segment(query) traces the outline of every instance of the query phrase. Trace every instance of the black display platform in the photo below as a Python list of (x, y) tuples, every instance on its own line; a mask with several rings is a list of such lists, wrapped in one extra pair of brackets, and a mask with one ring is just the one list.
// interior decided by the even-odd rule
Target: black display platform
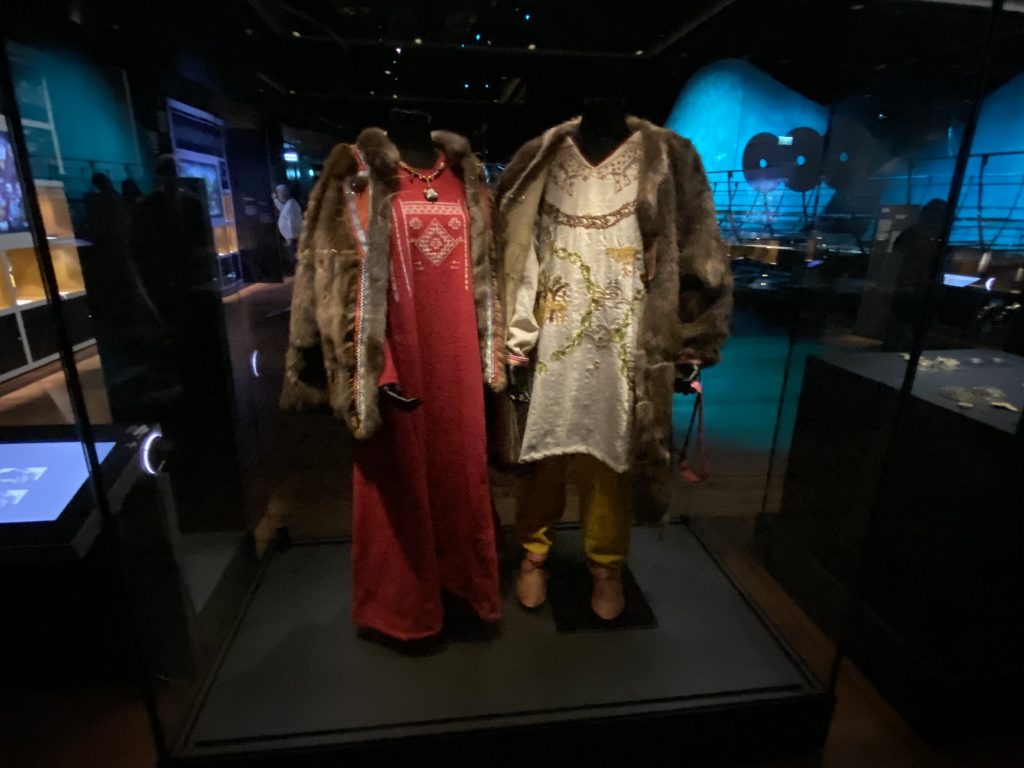
[(549, 562), (548, 599), (554, 623), (560, 634), (582, 631), (611, 631), (623, 629), (657, 628), (657, 620), (644, 594), (627, 565), (622, 568), (623, 589), (626, 600), (626, 608), (617, 619), (610, 621), (603, 620), (594, 613), (590, 606), (593, 586), (593, 580), (583, 560), (566, 561), (562, 559)]
[[(430, 763), (454, 755), (450, 750), (477, 749), (484, 764), (532, 761), (560, 743), (594, 758), (633, 754), (637, 738), (680, 738), (687, 755), (740, 753), (764, 755), (813, 751), (824, 741), (832, 701), (799, 665), (686, 527), (674, 524), (660, 543), (652, 530), (635, 530), (631, 566), (658, 620), (658, 628), (559, 634), (547, 606), (533, 612), (519, 608), (511, 594), (511, 574), (506, 575), (505, 615), (497, 631), (441, 645), (433, 653), (412, 655), (360, 637), (350, 623), (350, 549), (342, 544), (291, 547), (271, 560), (191, 731), (181, 760), (217, 759), (235, 765), (287, 764), (288, 751), (302, 750), (309, 760), (321, 754), (326, 765), (347, 747), (367, 759), (413, 755)], [(560, 558), (580, 559), (578, 533), (566, 530), (559, 540)]]

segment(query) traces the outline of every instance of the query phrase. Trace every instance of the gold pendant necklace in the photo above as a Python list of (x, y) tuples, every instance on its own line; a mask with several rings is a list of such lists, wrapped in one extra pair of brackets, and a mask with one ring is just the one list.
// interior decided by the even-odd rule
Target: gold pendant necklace
[(436, 202), (439, 197), (438, 192), (432, 187), (432, 183), (442, 172), (447, 167), (443, 160), (432, 173), (428, 175), (424, 175), (413, 168), (404, 161), (399, 160), (399, 167), (415, 178), (425, 183), (426, 187), (422, 192), (426, 200), (432, 203)]

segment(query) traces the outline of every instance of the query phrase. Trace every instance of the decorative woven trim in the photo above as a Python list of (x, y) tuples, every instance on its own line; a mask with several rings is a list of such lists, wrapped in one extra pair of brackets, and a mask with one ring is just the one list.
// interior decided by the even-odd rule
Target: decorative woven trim
[[(356, 405), (356, 418), (360, 424), (364, 423), (365, 411), (365, 392), (361, 383), (365, 362), (363, 358), (366, 332), (365, 325), (362, 321), (365, 311), (365, 304), (368, 287), (367, 255), (369, 248), (369, 240), (359, 215), (355, 192), (349, 184), (346, 189), (346, 200), (350, 219), (360, 254), (357, 306), (355, 321), (357, 341), (355, 347), (356, 372), (353, 378), (353, 383)], [(361, 172), (367, 167), (360, 151), (356, 150), (357, 160)], [(368, 209), (372, 211), (372, 191), (368, 188), (366, 193), (370, 195)]]
[(579, 215), (569, 214), (556, 207), (545, 199), (541, 205), (541, 213), (551, 218), (554, 223), (567, 226), (591, 229), (606, 229), (611, 227), (635, 213), (637, 208), (636, 200), (628, 201), (618, 208), (608, 213)]

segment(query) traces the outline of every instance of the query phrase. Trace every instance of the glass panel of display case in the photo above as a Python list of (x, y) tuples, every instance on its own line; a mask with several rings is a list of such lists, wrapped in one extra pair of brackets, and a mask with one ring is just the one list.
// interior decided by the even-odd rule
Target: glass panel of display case
[[(887, 459), (888, 469), (870, 519), (852, 654), (919, 731), (934, 739), (965, 735), (1012, 723), (1015, 701), (1024, 673), (1019, 656), (1024, 615), (1015, 596), (1024, 582), (1019, 555), (1022, 537), (1020, 467), (1024, 465), (1021, 412), (1024, 407), (1024, 332), (1021, 308), (1024, 217), (1018, 194), (1024, 185), (1024, 141), (1015, 126), (1024, 125), (1024, 83), (1016, 42), (1021, 30), (1020, 14), (1007, 11), (998, 23), (973, 112), (964, 111), (960, 151), (934, 151), (917, 160), (907, 197), (916, 207), (916, 221), (895, 252), (902, 258), (893, 302), (903, 328), (892, 353), (910, 357), (915, 370), (900, 382), (901, 407)], [(962, 178), (962, 183), (940, 206), (932, 189), (920, 189), (927, 179)], [(872, 378), (886, 377), (883, 360), (873, 361)]]
[[(990, 50), (993, 8), (894, 3), (852, 7), (840, 27), (850, 33), (842, 45), (831, 39), (831, 58), (840, 61), (847, 93), (830, 106), (821, 166), (822, 184), (807, 239), (814, 243), (803, 260), (787, 387), (766, 508), (755, 537), (775, 577), (832, 638), (840, 640), (850, 658), (914, 724), (934, 734), (968, 731), (986, 717), (976, 710), (970, 718), (958, 703), (969, 689), (976, 704), (992, 666), (1007, 667), (981, 650), (1010, 614), (975, 597), (1016, 570), (987, 570), (967, 586), (964, 568), (1018, 540), (985, 521), (972, 526), (971, 506), (988, 508), (987, 495), (971, 496), (980, 487), (1002, 498), (1017, 416), (993, 403), (1020, 384), (1014, 358), (993, 337), (987, 345), (976, 319), (988, 303), (1006, 305), (1013, 283), (1014, 203), (1013, 138), (994, 130), (1013, 99), (1006, 94), (1019, 70), (1004, 54), (1001, 75), (995, 74), (999, 42)], [(971, 643), (946, 624), (949, 615), (968, 605), (988, 622), (988, 635), (971, 620)], [(1021, 28), (1018, 14), (1004, 14), (997, 26), (1003, 36)], [(891, 56), (916, 29), (919, 54)], [(870, 35), (873, 66), (865, 67), (864, 37)], [(941, 63), (933, 52), (938, 40), (948, 40)], [(933, 323), (929, 299), (940, 301)]]
[[(141, 472), (129, 515), (115, 516), (122, 573), (167, 754), (201, 759), (307, 750), (436, 754), (435, 737), (555, 746), (565, 737), (607, 760), (670, 728), (699, 754), (812, 752), (824, 742), (837, 684), (866, 674), (911, 717), (907, 687), (947, 681), (941, 676), (886, 676), (895, 668), (979, 671), (951, 651), (981, 652), (958, 631), (936, 640), (945, 599), (995, 632), (1004, 597), (977, 598), (988, 579), (983, 551), (997, 551), (1000, 578), (1011, 579), (1012, 515), (995, 501), (1019, 425), (1019, 263), (1016, 77), (1007, 49), (1023, 17), (1017, 13), (991, 49), (991, 3), (891, 2), (858, 3), (738, 0), (705, 9), (660, 3), (657, 27), (579, 3), (571, 37), (530, 21), (539, 35), (424, 44), (419, 30), (383, 46), (377, 32), (346, 30), (389, 61), (385, 83), (346, 49), (315, 53), (301, 86), (257, 21), (218, 26), (241, 60), (268, 67), (298, 105), (297, 127), (276, 124), (284, 110), (254, 102), (252, 88), (176, 54), (139, 68), (127, 52), (146, 49), (155, 33), (122, 18), (122, 51), (91, 25), (75, 25), (49, 43), (14, 47), (11, 62), (30, 121), (33, 182), (97, 454), (128, 439)], [(11, 397), (28, 399), (58, 352), (36, 252), (19, 216), (19, 187), (0, 187), (0, 343)], [(383, 5), (366, 13), (401, 37), (409, 21)], [(309, 19), (283, 8), (295, 29), (286, 42), (300, 51)], [(103, 87), (78, 100), (83, 71)], [(502, 4), (473, 13), (501, 26)], [(1011, 632), (999, 662), (1015, 662)], [(993, 50), (1004, 69), (985, 74)]]
[[(180, 731), (240, 607), (255, 560), (240, 480), (233, 379), (224, 321), (218, 249), (237, 255), (237, 239), (223, 219), (231, 196), (223, 193), (220, 163), (143, 154), (124, 70), (92, 59), (67, 42), (12, 47), (10, 61), (22, 106), (29, 111), (43, 100), (48, 120), (31, 120), (35, 131), (45, 122), (54, 140), (28, 143), (35, 189), (85, 407), (97, 434), (123, 436), (134, 452), (139, 477), (126, 493), (131, 514), (115, 514), (119, 561), (159, 719), (168, 735)], [(53, 368), (60, 342), (52, 330), (36, 249), (30, 239), (5, 249), (9, 293), (19, 313), (16, 330), (28, 362), (14, 360), (21, 374), (8, 380), (8, 399), (26, 408), (46, 405), (60, 375)], [(58, 399), (52, 421), (71, 424), (74, 414)], [(230, 269), (233, 284), (241, 282), (237, 268)]]
[[(63, 300), (47, 303), (43, 283), (44, 249), (53, 234), (65, 238), (53, 206), (43, 209), (44, 227), (30, 227), (32, 199), (21, 194), (33, 188), (28, 171), (18, 159), (14, 126), (0, 113), (0, 321), (0, 579), (3, 585), (0, 607), (4, 616), (4, 630), (0, 635), (4, 700), (18, 705), (5, 711), (4, 762), (21, 763), (20, 754), (36, 751), (40, 740), (32, 724), (33, 704), (44, 691), (52, 695), (45, 708), (50, 716), (61, 709), (61, 693), (94, 685), (102, 670), (115, 669), (132, 655), (133, 641), (117, 629), (126, 617), (119, 607), (120, 581), (110, 579), (111, 509), (126, 510), (126, 493), (141, 477), (138, 436), (117, 430), (92, 431), (83, 417), (85, 406), (73, 364), (73, 348), (60, 344), (60, 329), (73, 326), (72, 310)], [(56, 280), (49, 283), (49, 296), (82, 289), (74, 246), (54, 246)], [(9, 109), (5, 61), (0, 64), (0, 104)]]

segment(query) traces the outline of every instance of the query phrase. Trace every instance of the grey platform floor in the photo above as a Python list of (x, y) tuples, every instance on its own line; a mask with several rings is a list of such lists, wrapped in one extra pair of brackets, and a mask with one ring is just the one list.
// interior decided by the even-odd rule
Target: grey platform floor
[[(431, 655), (411, 656), (358, 636), (349, 620), (350, 566), (348, 546), (325, 544), (290, 548), (271, 562), (193, 728), (190, 741), (192, 753), (220, 752), (261, 740), (292, 745), (374, 739), (476, 727), (493, 727), (599, 714), (635, 713), (803, 694), (814, 688), (685, 525), (672, 525), (660, 543), (652, 530), (635, 530), (630, 565), (659, 622), (658, 628), (558, 634), (548, 608), (531, 613), (520, 608), (506, 588), (504, 619), (495, 633), (472, 640), (451, 641)], [(578, 531), (560, 531), (559, 558), (582, 558)]]

